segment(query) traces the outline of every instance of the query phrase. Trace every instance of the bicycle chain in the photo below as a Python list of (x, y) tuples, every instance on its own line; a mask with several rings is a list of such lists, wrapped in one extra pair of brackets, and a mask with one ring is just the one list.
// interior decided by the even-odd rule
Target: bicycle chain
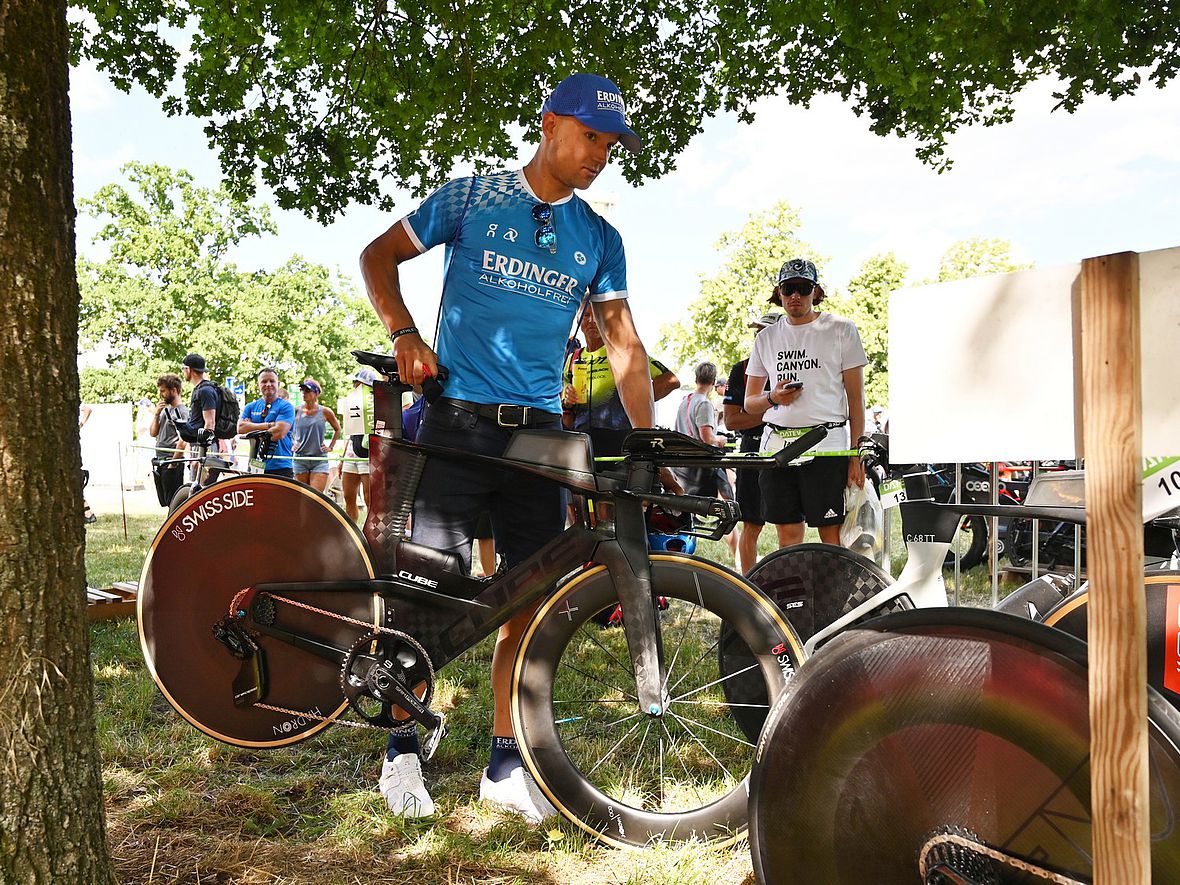
[(1050, 871), (1021, 860), (982, 844), (974, 839), (952, 833), (944, 833), (933, 836), (923, 846), (919, 855), (919, 870), (921, 877), (925, 881), (930, 853), (936, 848), (943, 845), (952, 845), (983, 856), (1024, 873), (1058, 885), (1086, 885), (1076, 880)]
[[(363, 628), (367, 631), (391, 634), (408, 639), (420, 650), (421, 646), (404, 632), (371, 623), (316, 607), (309, 604), (273, 594), (265, 594), (272, 599), (333, 619), (339, 620)], [(289, 709), (257, 701), (253, 706), (261, 709), (318, 721), (329, 722), (355, 728), (366, 728), (384, 731), (389, 730), (366, 722), (360, 722)], [(251, 588), (246, 588), (235, 595), (230, 605), (230, 617), (236, 619), (240, 610), (238, 602)], [(435, 670), (423, 648), (421, 652), (433, 683)]]

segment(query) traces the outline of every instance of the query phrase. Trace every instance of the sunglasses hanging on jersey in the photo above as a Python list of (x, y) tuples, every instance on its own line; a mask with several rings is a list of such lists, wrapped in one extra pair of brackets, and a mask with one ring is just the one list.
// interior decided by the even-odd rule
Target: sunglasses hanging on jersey
[(557, 246), (556, 230), (553, 223), (555, 216), (553, 207), (547, 203), (539, 203), (532, 208), (532, 218), (539, 226), (535, 233), (535, 243), (539, 248), (546, 249), (552, 254), (556, 254)]

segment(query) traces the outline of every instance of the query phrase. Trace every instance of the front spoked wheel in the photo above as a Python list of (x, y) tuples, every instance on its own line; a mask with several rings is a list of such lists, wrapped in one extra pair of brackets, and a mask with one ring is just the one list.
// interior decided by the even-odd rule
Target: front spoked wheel
[[(639, 711), (634, 676), (623, 629), (603, 629), (592, 617), (619, 598), (606, 569), (600, 565), (579, 573), (541, 606), (527, 629), (515, 660), (511, 696), (514, 729), (526, 763), (540, 786), (562, 814), (599, 839), (615, 845), (644, 845), (653, 841), (724, 840), (742, 836), (748, 823), (747, 779), (756, 749), (733, 714), (747, 703), (761, 707), (763, 717), (794, 674), (802, 656), (801, 643), (774, 604), (741, 577), (690, 555), (652, 555), (653, 592), (668, 599), (668, 608), (659, 614), (665, 665), (665, 708), (661, 716)], [(743, 677), (752, 677), (758, 690), (749, 700), (726, 696), (723, 683), (732, 676), (719, 669), (718, 643), (723, 623), (732, 627), (754, 653)]]

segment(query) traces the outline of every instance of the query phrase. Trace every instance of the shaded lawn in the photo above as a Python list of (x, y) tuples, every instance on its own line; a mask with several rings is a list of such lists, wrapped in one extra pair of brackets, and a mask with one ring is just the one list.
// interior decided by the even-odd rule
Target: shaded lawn
[[(92, 629), (92, 652), (99, 745), (103, 762), (108, 836), (121, 882), (365, 883), (678, 883), (712, 885), (752, 881), (746, 844), (720, 849), (699, 845), (629, 851), (601, 847), (572, 824), (554, 821), (537, 831), (516, 818), (485, 809), (475, 800), (490, 738), (491, 693), (487, 683), (493, 640), (486, 641), (447, 667), (440, 676), (435, 702), (448, 710), (449, 733), (426, 772), (439, 812), (434, 822), (406, 822), (389, 814), (375, 786), (385, 742), (383, 732), (340, 727), (287, 749), (252, 751), (227, 746), (204, 736), (179, 717), (156, 689), (144, 665), (133, 621), (97, 623)], [(87, 530), (87, 582), (100, 588), (115, 580), (136, 580), (161, 516), (129, 516), (126, 540), (120, 516), (103, 516)], [(990, 603), (990, 579), (981, 567), (964, 576), (964, 602)], [(698, 552), (731, 562), (723, 544), (704, 541)], [(762, 553), (774, 549), (769, 528), (762, 537)], [(905, 548), (897, 542), (894, 570), (899, 571)]]

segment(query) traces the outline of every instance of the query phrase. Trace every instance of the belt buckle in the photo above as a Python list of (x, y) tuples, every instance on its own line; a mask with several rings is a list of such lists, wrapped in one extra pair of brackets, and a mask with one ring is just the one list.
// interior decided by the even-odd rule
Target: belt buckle
[[(521, 406), (510, 404), (499, 404), (497, 407), (496, 418), (497, 424), (502, 427), (511, 428), (518, 428), (527, 422), (528, 418), (528, 407)], [(515, 408), (519, 409), (518, 422), (512, 423), (505, 419), (503, 410), (506, 408)]]

